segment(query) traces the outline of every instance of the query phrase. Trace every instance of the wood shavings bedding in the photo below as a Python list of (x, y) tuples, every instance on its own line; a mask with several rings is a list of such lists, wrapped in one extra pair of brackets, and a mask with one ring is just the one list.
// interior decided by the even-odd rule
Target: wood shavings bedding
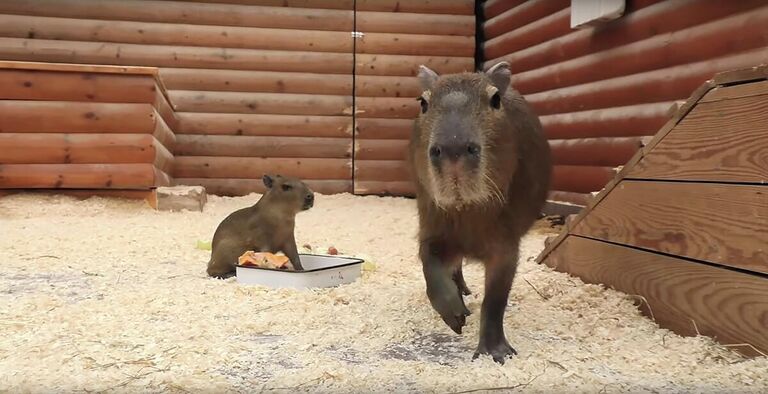
[(543, 247), (544, 234), (536, 232), (526, 237), (505, 323), (508, 338), (521, 355), (501, 366), (485, 358), (471, 362), (482, 295), (482, 272), (480, 266), (469, 265), (464, 274), (474, 294), (466, 301), (473, 312), (462, 336), (454, 335), (429, 307), (416, 254), (416, 212), (413, 200), (342, 195), (317, 197), (316, 207), (297, 216), (297, 243), (335, 246), (344, 253), (369, 255), (376, 263), (376, 270), (366, 271), (359, 282), (338, 288), (302, 292), (239, 286), (234, 279), (216, 280), (204, 275), (209, 252), (195, 248), (197, 240), (209, 240), (219, 221), (229, 213), (257, 201), (258, 195), (235, 198), (211, 197), (204, 212), (156, 212), (140, 202), (98, 198), (81, 201), (61, 196), (19, 195), (0, 198), (0, 392), (63, 392), (89, 390), (116, 392), (248, 392), (264, 390), (282, 392), (457, 392), (500, 387), (529, 392), (767, 392), (768, 359), (745, 360), (706, 338), (681, 338), (640, 315), (631, 297), (557, 273), (531, 261)]

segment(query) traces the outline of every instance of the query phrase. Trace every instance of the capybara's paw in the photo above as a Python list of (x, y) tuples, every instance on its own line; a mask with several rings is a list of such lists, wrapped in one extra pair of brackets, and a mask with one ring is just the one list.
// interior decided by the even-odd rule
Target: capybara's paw
[(450, 286), (454, 288), (445, 288), (435, 294), (430, 294), (430, 300), (433, 307), (438, 313), (446, 324), (457, 334), (461, 334), (466, 321), (465, 317), (470, 315), (470, 311), (466, 307), (456, 287)]
[(503, 365), (505, 362), (506, 358), (513, 356), (517, 354), (516, 350), (508, 343), (506, 339), (502, 337), (502, 341), (497, 341), (493, 344), (489, 344), (481, 338), (480, 342), (473, 356), (473, 359), (477, 359), (481, 355), (491, 355), (494, 361)]

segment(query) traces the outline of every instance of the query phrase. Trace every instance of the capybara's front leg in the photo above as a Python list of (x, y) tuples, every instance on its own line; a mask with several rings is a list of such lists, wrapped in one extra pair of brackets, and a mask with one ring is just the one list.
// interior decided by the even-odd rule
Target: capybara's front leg
[(282, 250), (289, 259), (291, 263), (295, 270), (299, 271), (303, 271), (304, 269), (300, 260), (297, 249), (296, 243), (294, 237), (290, 237), (290, 238), (282, 248)]
[(465, 317), (469, 315), (469, 311), (465, 305), (459, 289), (453, 277), (455, 263), (461, 261), (461, 257), (451, 253), (439, 243), (431, 242), (423, 242), (420, 248), (420, 253), (426, 285), (427, 294), (431, 304), (445, 322), (454, 332), (461, 334), (465, 321)]
[(490, 354), (494, 361), (503, 364), (507, 357), (517, 354), (508, 342), (504, 334), (503, 321), (509, 294), (516, 270), (518, 254), (516, 245), (514, 250), (510, 250), (507, 254), (496, 254), (485, 262), (485, 294), (482, 305), (481, 314), (481, 323), (479, 343), (473, 358), (477, 358), (481, 354)]

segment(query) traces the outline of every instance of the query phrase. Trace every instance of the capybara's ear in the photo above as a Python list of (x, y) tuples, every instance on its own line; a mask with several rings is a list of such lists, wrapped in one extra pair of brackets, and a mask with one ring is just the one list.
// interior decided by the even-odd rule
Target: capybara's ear
[(495, 87), (497, 88), (500, 95), (504, 94), (510, 83), (511, 77), (510, 65), (507, 61), (503, 61), (498, 63), (489, 69), (486, 73)]
[(272, 176), (265, 174), (262, 179), (265, 186), (269, 189), (271, 189), (273, 185), (273, 181), (274, 183)]
[(438, 78), (438, 74), (424, 65), (420, 65), (419, 68), (418, 79), (420, 83), (422, 90), (426, 91), (431, 89), (435, 82)]

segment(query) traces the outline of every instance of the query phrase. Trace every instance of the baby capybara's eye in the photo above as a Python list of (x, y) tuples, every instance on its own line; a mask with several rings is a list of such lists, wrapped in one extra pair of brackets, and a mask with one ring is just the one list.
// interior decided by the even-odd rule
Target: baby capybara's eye
[(292, 188), (292, 186), (288, 184), (283, 184), (282, 186), (282, 190), (285, 191), (290, 191)]

